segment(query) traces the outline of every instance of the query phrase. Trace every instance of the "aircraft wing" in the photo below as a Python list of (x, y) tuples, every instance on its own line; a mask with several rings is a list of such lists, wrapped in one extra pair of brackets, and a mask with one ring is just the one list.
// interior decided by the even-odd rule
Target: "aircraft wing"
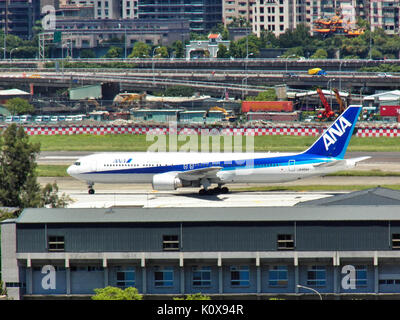
[(203, 168), (190, 170), (178, 173), (178, 177), (183, 180), (193, 181), (194, 180), (198, 180), (204, 178), (217, 178), (216, 174), (222, 169), (222, 167), (218, 167), (217, 166), (213, 167)]

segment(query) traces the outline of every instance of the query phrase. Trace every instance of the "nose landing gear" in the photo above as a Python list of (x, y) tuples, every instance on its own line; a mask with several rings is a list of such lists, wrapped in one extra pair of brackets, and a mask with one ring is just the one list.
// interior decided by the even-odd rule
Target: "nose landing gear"
[(94, 183), (88, 183), (88, 194), (92, 195), (95, 194), (95, 190), (93, 188)]

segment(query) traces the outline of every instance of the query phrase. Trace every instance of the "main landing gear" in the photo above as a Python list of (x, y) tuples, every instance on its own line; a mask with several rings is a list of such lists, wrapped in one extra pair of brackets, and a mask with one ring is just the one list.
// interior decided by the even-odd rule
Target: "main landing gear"
[(229, 193), (229, 189), (226, 187), (217, 187), (215, 188), (208, 188), (207, 190), (205, 189), (200, 189), (199, 191), (199, 195), (212, 195), (221, 194), (225, 194)]
[(94, 183), (89, 183), (88, 186), (88, 194), (92, 195), (95, 194), (95, 190), (93, 188)]

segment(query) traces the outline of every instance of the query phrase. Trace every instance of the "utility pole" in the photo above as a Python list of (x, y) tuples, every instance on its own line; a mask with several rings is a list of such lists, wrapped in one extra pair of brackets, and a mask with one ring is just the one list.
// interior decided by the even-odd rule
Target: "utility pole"
[(6, 0), (5, 3), (5, 17), (4, 34), (3, 52), (3, 58), (5, 61), (6, 57), (6, 39), (8, 32), (8, 0)]

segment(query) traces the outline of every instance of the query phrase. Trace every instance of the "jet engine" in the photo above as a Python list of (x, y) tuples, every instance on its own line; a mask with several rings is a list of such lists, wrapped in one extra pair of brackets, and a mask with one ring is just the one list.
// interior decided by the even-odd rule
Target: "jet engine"
[(182, 182), (180, 178), (178, 178), (176, 174), (172, 173), (165, 173), (161, 174), (158, 174), (153, 176), (152, 185), (153, 189), (156, 190), (175, 190), (180, 187), (182, 187)]

